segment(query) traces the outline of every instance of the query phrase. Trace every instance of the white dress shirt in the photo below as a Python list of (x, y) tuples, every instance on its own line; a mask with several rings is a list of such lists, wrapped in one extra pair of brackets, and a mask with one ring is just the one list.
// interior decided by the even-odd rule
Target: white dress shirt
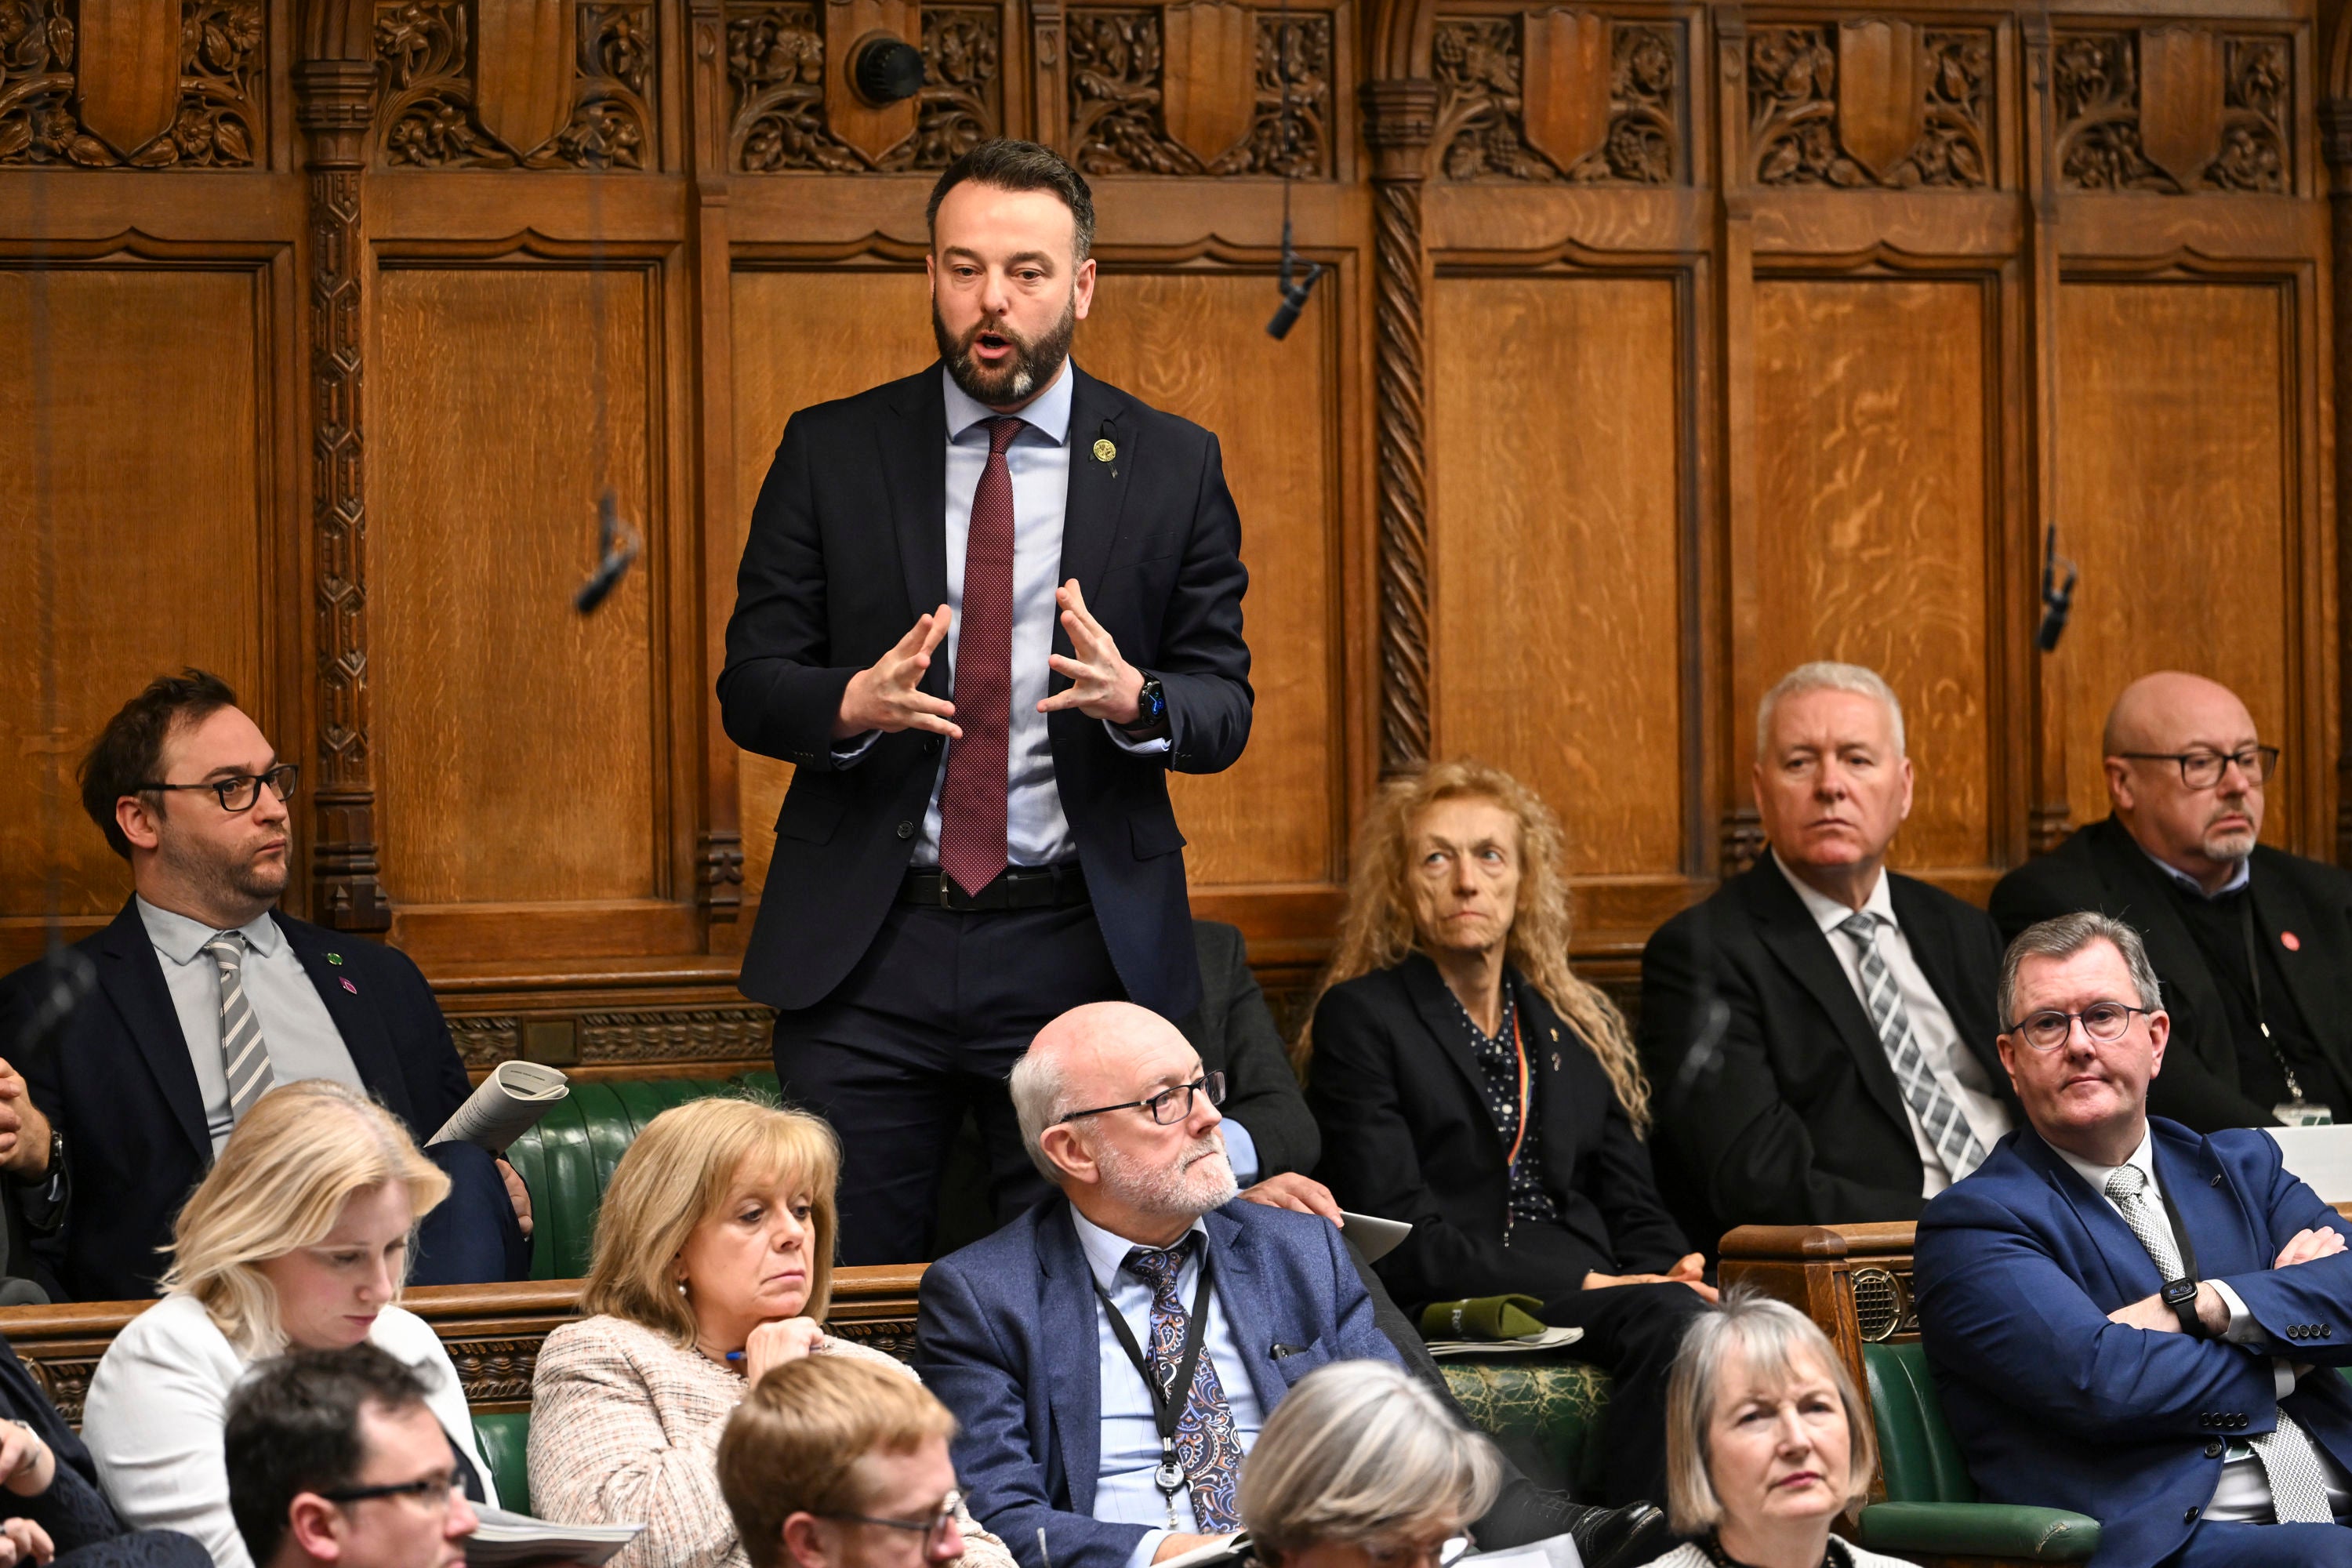
[[(1049, 663), (1061, 613), (1056, 602), (1072, 454), (1069, 436), (1075, 374), (1067, 362), (1051, 384), (1014, 416), (1024, 423), (1005, 453), (1013, 496), (1014, 547), (1010, 661), (1007, 841), (1009, 863), (1015, 867), (1041, 867), (1074, 859), (1076, 849), (1056, 787), (1046, 715), (1035, 708), (1048, 694)], [(961, 632), (968, 539), (974, 500), (992, 449), (985, 420), (1004, 416), (965, 394), (942, 366), (947, 432), (944, 513), (950, 630), (937, 653), (947, 661), (951, 691)], [(942, 797), (950, 741), (942, 754), (909, 863), (923, 867), (938, 866)], [(1105, 730), (1120, 747), (1139, 754), (1165, 754), (1171, 744), (1166, 734), (1138, 742), (1106, 721)], [(861, 759), (877, 736), (872, 732), (835, 744), (835, 767), (846, 768)]]
[[(1101, 1447), (1092, 1515), (1100, 1521), (1152, 1526), (1129, 1558), (1127, 1568), (1146, 1568), (1165, 1537), (1171, 1505), (1152, 1479), (1161, 1458), (1161, 1443), (1148, 1386), (1117, 1338), (1096, 1296)], [(1072, 1207), (1069, 1212), (1093, 1278), (1108, 1294), (1141, 1349), (1150, 1350), (1152, 1288), (1121, 1266), (1137, 1244), (1093, 1224)], [(1243, 1355), (1213, 1282), (1203, 1334), (1203, 1355), (1213, 1363), (1231, 1413), (1238, 1445), (1244, 1454), (1253, 1447), (1265, 1418)], [(1204, 1237), (1181, 1269), (1176, 1289), (1189, 1313), (1206, 1242), (1205, 1224), (1196, 1219), (1192, 1231)], [(1180, 1533), (1195, 1531), (1189, 1485), (1172, 1500)]]
[[(1882, 871), (1862, 910), (1877, 921), (1877, 946), (1895, 983), (1910, 1021), (1912, 1032), (1937, 1084), (1956, 1105), (1981, 1146), (1988, 1151), (2012, 1128), (2008, 1110), (1995, 1091), (1993, 1080), (1977, 1056), (1960, 1042), (1956, 1025), (1919, 964), (1894, 910), (1889, 878)], [(1868, 1007), (1860, 966), (1860, 951), (1853, 939), (1838, 929), (1858, 911), (1815, 890), (1775, 858), (1774, 861), (1823, 932), (1868, 1019)], [(1907, 1097), (1900, 1097), (1923, 1169), (1922, 1197), (1934, 1197), (1956, 1179)]]
[[(107, 1491), (132, 1528), (174, 1530), (193, 1536), (211, 1552), (215, 1568), (254, 1568), (231, 1512), (223, 1443), (227, 1400), (249, 1366), (194, 1297), (174, 1292), (143, 1311), (121, 1331), (102, 1358), (89, 1385), (82, 1431)], [(462, 1386), (441, 1341), (425, 1321), (394, 1305), (377, 1314), (367, 1340), (422, 1373), (428, 1388), (425, 1402), (446, 1434), (473, 1465), (489, 1505), (498, 1504), (492, 1476), (479, 1451)]]
[[(2201, 1517), (2215, 1522), (2271, 1522), (2275, 1515), (2268, 1478), (2250, 1445), (2242, 1439), (2231, 1440), (2214, 1496)], [(2230, 1323), (2222, 1337), (2231, 1342), (2258, 1349), (2273, 1342), (2233, 1289), (2221, 1280), (2209, 1280), (2230, 1311)], [(2330, 1510), (2340, 1517), (2352, 1506), (2352, 1481), (2315, 1437), (2311, 1442), (2326, 1477)], [(2053, 1144), (2061, 1157), (2121, 1219), (2123, 1213), (2105, 1191), (2106, 1181), (2119, 1166), (2096, 1165)], [(2141, 1141), (2125, 1163), (2140, 1171), (2155, 1201), (2161, 1206), (2163, 1194), (2153, 1156), (2152, 1135), (2145, 1130)], [(2295, 1390), (2296, 1378), (2289, 1357), (2273, 1358), (2274, 1397), (2282, 1400)]]
[[(240, 929), (248, 945), (239, 966), (243, 987), (262, 1037), (276, 1083), (331, 1078), (365, 1095), (367, 1089), (309, 973), (272, 914), (266, 912)], [(200, 1089), (214, 1154), (217, 1156), (234, 1125), (220, 1037), (220, 981), (217, 963), (202, 949), (217, 932), (213, 927), (137, 899), (143, 925), (158, 956)]]

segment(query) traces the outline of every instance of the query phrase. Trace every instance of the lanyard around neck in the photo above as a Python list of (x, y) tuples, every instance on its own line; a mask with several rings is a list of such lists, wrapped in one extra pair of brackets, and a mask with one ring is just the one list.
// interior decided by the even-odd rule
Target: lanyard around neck
[(1173, 1499), (1186, 1479), (1176, 1456), (1175, 1436), (1197, 1369), (1204, 1340), (1206, 1313), (1212, 1292), (1212, 1264), (1204, 1237), (1200, 1250), (1198, 1279), (1172, 1388), (1165, 1388), (1152, 1376), (1147, 1358), (1106, 1287), (1088, 1271), (1117, 1342), (1142, 1378), (1153, 1412), (1156, 1427), (1161, 1440), (1161, 1459), (1152, 1479), (1173, 1512)]
[(1512, 1040), (1517, 1068), (1518, 1116), (1516, 1135), (1507, 1157), (1507, 1169), (1515, 1166), (1526, 1139), (1530, 1106), (1530, 1072), (1521, 1034), (1520, 1011), (1514, 1000), (1512, 1010)]

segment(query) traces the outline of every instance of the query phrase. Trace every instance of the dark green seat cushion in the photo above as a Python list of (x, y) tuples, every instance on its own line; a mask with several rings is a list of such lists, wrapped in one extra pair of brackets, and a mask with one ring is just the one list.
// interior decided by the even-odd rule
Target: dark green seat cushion
[(1449, 1386), (1475, 1425), (1496, 1438), (1498, 1446), (1536, 1482), (1589, 1500), (1599, 1496), (1601, 1462), (1599, 1426), (1609, 1397), (1610, 1379), (1595, 1367), (1552, 1357), (1521, 1353), (1444, 1361), (1439, 1363)]
[(488, 1466), (501, 1507), (516, 1513), (531, 1514), (527, 1459), (529, 1412), (487, 1414), (477, 1412), (472, 1416), (478, 1446)]

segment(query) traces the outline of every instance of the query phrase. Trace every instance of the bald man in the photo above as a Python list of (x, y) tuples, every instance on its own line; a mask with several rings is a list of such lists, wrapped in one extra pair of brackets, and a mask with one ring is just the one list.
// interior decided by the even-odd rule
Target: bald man
[[(920, 1287), (917, 1367), (960, 1422), (952, 1453), (974, 1516), (1031, 1568), (1139, 1568), (1235, 1532), (1241, 1463), (1272, 1409), (1307, 1371), (1338, 1359), (1402, 1361), (1442, 1390), (1443, 1379), (1391, 1310), (1382, 1312), (1331, 1219), (1294, 1210), (1302, 1195), (1329, 1201), (1311, 1182), (1238, 1191), (1220, 1131), (1223, 1084), (1172, 1025), (1139, 1006), (1110, 1002), (1072, 1009), (1042, 1029), (1011, 1076), (1011, 1099), (1029, 1155), (1059, 1193), (994, 1235), (930, 1266)], [(1512, 1472), (1478, 1536), (1490, 1548), (1566, 1532), (1589, 1568), (1647, 1562), (1665, 1549), (1664, 1521), (1655, 1508), (1580, 1509)]]
[(2163, 1072), (2149, 1087), (2149, 1110), (2200, 1131), (2321, 1121), (2352, 1121), (2352, 879), (2334, 868), (2260, 845), (2265, 784), (2278, 759), (2277, 748), (2263, 744), (2246, 706), (2226, 687), (2195, 675), (2168, 670), (2136, 680), (2117, 699), (2107, 719), (2103, 745), (2111, 816), (2078, 831), (2055, 851), (2012, 871), (1997, 885), (1990, 907), (2007, 938), (2057, 914), (2094, 910), (2128, 921), (2142, 934), (2173, 1024)]

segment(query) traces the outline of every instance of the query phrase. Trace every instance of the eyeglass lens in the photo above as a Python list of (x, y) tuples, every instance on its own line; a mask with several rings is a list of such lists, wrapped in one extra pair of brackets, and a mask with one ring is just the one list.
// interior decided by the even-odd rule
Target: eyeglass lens
[(1206, 1074), (1194, 1083), (1172, 1088), (1150, 1098), (1145, 1104), (1156, 1124), (1168, 1125), (1185, 1120), (1192, 1112), (1192, 1095), (1196, 1089), (1204, 1094), (1212, 1107), (1221, 1105), (1224, 1095), (1224, 1075), (1221, 1070)]
[(2032, 1015), (2020, 1026), (2031, 1045), (2042, 1049), (2053, 1049), (2067, 1039), (2073, 1021), (2079, 1017), (2086, 1035), (2095, 1042), (2110, 1043), (2121, 1037), (2128, 1029), (2133, 1010), (2119, 1004), (2099, 1002), (2074, 1016), (2053, 1010)]
[(2180, 762), (2184, 782), (2191, 788), (2203, 789), (2220, 784), (2228, 763), (2235, 763), (2247, 780), (2254, 784), (2265, 783), (2280, 754), (2277, 747), (2258, 746), (2228, 755), (2205, 752), (2191, 752), (2182, 756)]
[(299, 768), (295, 764), (289, 763), (280, 765), (259, 776), (239, 776), (221, 781), (214, 786), (224, 809), (233, 813), (249, 810), (257, 803), (261, 788), (265, 783), (282, 803), (291, 797), (299, 784)]

